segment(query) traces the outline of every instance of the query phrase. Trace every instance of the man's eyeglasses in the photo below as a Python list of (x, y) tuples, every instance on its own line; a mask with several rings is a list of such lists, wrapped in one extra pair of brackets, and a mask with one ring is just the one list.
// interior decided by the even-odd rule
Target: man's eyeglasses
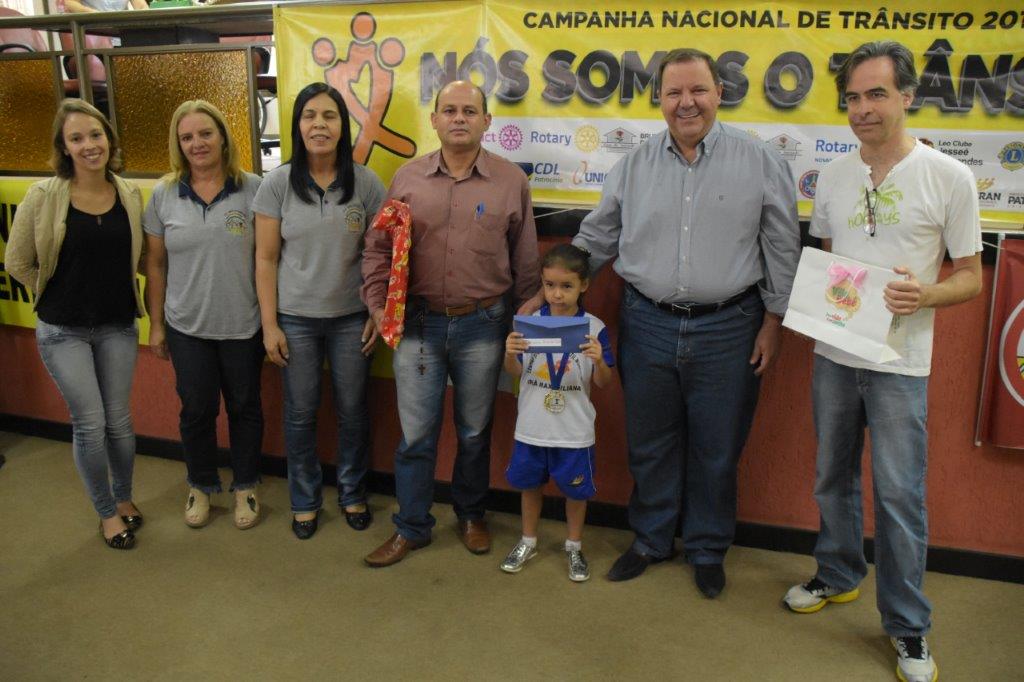
[(875, 207), (877, 204), (877, 190), (869, 190), (865, 187), (866, 220), (864, 226), (865, 233), (872, 237), (875, 236), (876, 230)]

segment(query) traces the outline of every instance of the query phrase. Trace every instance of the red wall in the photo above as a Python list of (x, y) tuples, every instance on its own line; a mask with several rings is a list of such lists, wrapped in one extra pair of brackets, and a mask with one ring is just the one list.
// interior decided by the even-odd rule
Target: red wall
[[(1024, 453), (986, 446), (974, 447), (973, 436), (984, 351), (992, 268), (985, 267), (985, 294), (966, 304), (938, 312), (929, 404), (930, 462), (928, 479), (931, 545), (1024, 557), (1024, 518), (1018, 501), (1024, 488)], [(739, 517), (744, 521), (806, 529), (817, 529), (817, 512), (812, 496), (815, 451), (810, 399), (811, 343), (786, 331), (779, 360), (764, 381), (754, 428), (740, 467)], [(0, 413), (65, 422), (69, 421), (64, 403), (39, 360), (32, 330), (0, 325)], [(632, 487), (627, 466), (621, 387), (616, 380), (610, 388), (593, 390), (599, 416), (597, 442), (599, 500), (625, 505)], [(140, 435), (177, 440), (177, 403), (171, 366), (142, 349), (133, 392), (133, 408), (136, 430)], [(369, 395), (374, 418), (372, 467), (390, 472), (392, 454), (400, 436), (393, 381), (375, 378)], [(501, 392), (497, 398), (492, 465), (492, 484), (502, 489), (515, 418), (515, 401), (511, 395)], [(263, 374), (263, 398), (267, 423), (264, 452), (283, 456), (281, 381), (277, 369), (267, 364)], [(604, 269), (586, 296), (587, 309), (606, 321), (615, 344), (621, 283), (609, 269)], [(324, 459), (333, 458), (335, 426), (331, 415), (329, 389), (325, 386), (325, 399), (321, 409), (319, 442)], [(442, 434), (437, 478), (450, 480), (454, 434), (449, 416)], [(226, 446), (226, 427), (221, 416), (220, 440)], [(870, 509), (870, 486), (866, 486), (866, 509)], [(868, 513), (868, 533), (874, 525)]]

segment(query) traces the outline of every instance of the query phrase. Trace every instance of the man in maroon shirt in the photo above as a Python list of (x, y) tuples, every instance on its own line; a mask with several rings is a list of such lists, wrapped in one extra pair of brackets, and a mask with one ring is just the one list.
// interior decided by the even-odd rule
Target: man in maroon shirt
[[(460, 538), (472, 554), (483, 554), (490, 550), (490, 538), (484, 517), (484, 501), (489, 487), (491, 430), (494, 397), (502, 361), (509, 308), (530, 298), (539, 287), (537, 240), (527, 177), (516, 165), (481, 148), (481, 140), (491, 121), (482, 90), (468, 81), (454, 81), (439, 91), (431, 119), (442, 148), (408, 163), (395, 174), (387, 197), (410, 204), (413, 220), (410, 274), (403, 338), (395, 352), (393, 363), (403, 437), (396, 451), (394, 467), (399, 511), (393, 518), (397, 532), (364, 560), (372, 567), (390, 566), (431, 541), (433, 488), (438, 436), (441, 429), (447, 378), (453, 383), (455, 424), (458, 442), (451, 487)], [(380, 329), (391, 262), (391, 238), (385, 231), (368, 230), (363, 258), (363, 299)]]

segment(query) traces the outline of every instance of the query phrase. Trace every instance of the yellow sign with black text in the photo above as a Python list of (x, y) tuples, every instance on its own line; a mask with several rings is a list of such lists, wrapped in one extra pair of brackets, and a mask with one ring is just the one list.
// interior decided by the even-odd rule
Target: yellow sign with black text
[(656, 87), (658, 61), (669, 49), (692, 46), (710, 53), (717, 61), (725, 84), (719, 117), (773, 144), (789, 162), (797, 183), (802, 215), (809, 214), (818, 171), (826, 162), (857, 147), (834, 85), (833, 72), (845, 54), (864, 41), (886, 39), (901, 41), (915, 54), (922, 81), (907, 122), (913, 134), (971, 167), (978, 181), (984, 219), (1020, 224), (1024, 211), (1024, 132), (1024, 12), (1002, 3), (984, 3), (966, 8), (948, 1), (889, 4), (872, 10), (854, 2), (708, 3), (683, 7), (675, 3), (613, 0), (562, 5), (521, 0), (479, 0), (475, 2), (432, 2), (314, 6), (278, 6), (275, 11), (282, 127), (286, 131), (294, 94), (312, 80), (325, 80), (343, 93), (353, 118), (356, 160), (369, 164), (386, 182), (402, 162), (439, 146), (428, 120), (438, 88), (455, 78), (470, 78), (486, 91), (493, 119), (483, 145), (519, 163), (529, 176), (537, 203), (594, 205), (606, 173), (623, 154), (664, 128)]

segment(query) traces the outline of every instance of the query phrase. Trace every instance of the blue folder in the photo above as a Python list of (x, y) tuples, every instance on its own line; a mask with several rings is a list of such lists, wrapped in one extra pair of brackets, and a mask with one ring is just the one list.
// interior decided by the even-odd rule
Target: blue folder
[(522, 334), (530, 344), (527, 353), (566, 353), (579, 352), (582, 344), (586, 343), (590, 327), (589, 319), (585, 317), (518, 315), (514, 316), (514, 330)]

